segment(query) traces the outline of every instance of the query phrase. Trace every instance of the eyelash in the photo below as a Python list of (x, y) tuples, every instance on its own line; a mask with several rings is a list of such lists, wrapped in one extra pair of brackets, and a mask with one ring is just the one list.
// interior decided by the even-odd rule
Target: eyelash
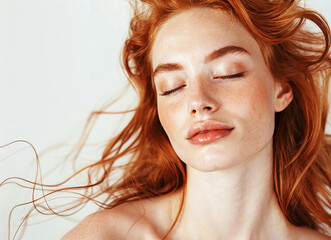
[(183, 85), (181, 86), (171, 90), (166, 91), (160, 94), (162, 96), (166, 96), (171, 94), (183, 87), (187, 85)]
[(226, 79), (230, 79), (242, 77), (244, 76), (244, 72), (240, 72), (242, 73), (232, 74), (234, 75), (220, 76), (216, 76), (212, 78), (214, 79), (224, 79), (222, 80)]
[[(240, 72), (242, 73), (239, 73), (231, 75), (221, 76), (216, 76), (212, 78), (214, 79), (220, 79), (224, 80), (227, 79), (231, 79), (238, 78), (244, 76), (244, 72)], [(166, 96), (171, 94), (175, 92), (181, 88), (186, 86), (187, 85), (183, 85), (181, 86), (171, 90), (166, 91), (160, 94), (162, 96)]]

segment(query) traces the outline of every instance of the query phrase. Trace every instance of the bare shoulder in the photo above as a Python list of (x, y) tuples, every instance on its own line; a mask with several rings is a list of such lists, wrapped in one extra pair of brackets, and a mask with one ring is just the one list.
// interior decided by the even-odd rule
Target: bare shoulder
[(135, 239), (157, 240), (161, 239), (160, 234), (160, 221), (164, 221), (164, 219), (157, 219), (153, 216), (161, 216), (163, 211), (167, 212), (167, 209), (162, 205), (162, 201), (151, 199), (143, 200), (125, 203), (112, 209), (104, 210), (91, 214), (84, 219), (74, 228), (64, 236), (62, 240), (88, 240), (103, 239), (112, 240)]
[(84, 240), (95, 239), (106, 239), (106, 234), (105, 227), (106, 223), (102, 220), (102, 216), (98, 212), (92, 214), (88, 216), (84, 219), (74, 228), (65, 235), (62, 239), (63, 240), (76, 240), (80, 239)]

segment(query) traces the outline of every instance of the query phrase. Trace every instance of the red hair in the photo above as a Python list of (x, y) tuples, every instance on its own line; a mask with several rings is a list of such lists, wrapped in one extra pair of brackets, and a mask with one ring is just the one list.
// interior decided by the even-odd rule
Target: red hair
[[(214, 9), (227, 12), (238, 19), (259, 44), (267, 65), (276, 79), (288, 83), (292, 87), (294, 98), (291, 104), (283, 111), (276, 114), (276, 125), (273, 141), (273, 171), (274, 189), (282, 212), (291, 223), (298, 226), (304, 226), (323, 231), (323, 225), (331, 227), (330, 215), (327, 210), (331, 207), (330, 193), (331, 179), (330, 163), (331, 155), (330, 135), (325, 134), (329, 105), (329, 84), (331, 68), (330, 49), (330, 30), (324, 18), (316, 12), (302, 8), (297, 1), (280, 0), (211, 0), (136, 0), (134, 6), (134, 15), (130, 24), (130, 33), (123, 50), (123, 64), (129, 80), (138, 92), (140, 101), (130, 122), (118, 135), (109, 141), (99, 161), (79, 171), (89, 170), (89, 185), (79, 187), (87, 189), (100, 185), (100, 190), (96, 193), (86, 194), (90, 200), (103, 194), (107, 196), (102, 206), (106, 208), (112, 208), (125, 202), (154, 197), (174, 192), (184, 187), (186, 182), (186, 172), (185, 165), (175, 153), (158, 119), (155, 89), (153, 85), (150, 53), (154, 38), (162, 24), (174, 14), (194, 7)], [(120, 166), (123, 171), (122, 177), (115, 183), (109, 184), (111, 173), (117, 168), (116, 163), (124, 156), (130, 156), (130, 161)], [(321, 32), (315, 33), (305, 28), (305, 20), (311, 20)], [(94, 178), (99, 180), (95, 183), (91, 183)]]
[[(269, 1), (261, 0), (172, 0), (168, 1), (148, 0), (142, 0), (145, 8), (135, 6), (135, 13), (130, 26), (130, 36), (126, 42), (123, 54), (123, 61), (130, 81), (139, 91), (141, 101), (129, 128), (124, 129), (123, 134), (133, 135), (130, 131), (139, 132), (139, 141), (143, 146), (138, 146), (135, 163), (132, 170), (127, 169), (127, 178), (136, 180), (132, 183), (142, 186), (134, 195), (125, 196), (124, 200), (155, 196), (176, 190), (185, 183), (185, 172), (183, 164), (175, 154), (159, 122), (156, 111), (156, 99), (151, 77), (151, 62), (149, 55), (154, 38), (160, 26), (175, 13), (196, 7), (211, 8), (227, 12), (237, 18), (249, 31), (259, 44), (266, 63), (275, 78), (291, 85), (294, 96), (292, 103), (283, 111), (276, 114), (276, 125), (273, 143), (273, 171), (274, 187), (278, 201), (283, 213), (292, 224), (321, 230), (320, 224), (325, 224), (331, 228), (330, 216), (326, 210), (331, 208), (330, 191), (331, 182), (330, 163), (331, 156), (330, 136), (325, 134), (329, 105), (329, 86), (331, 61), (330, 56), (330, 29), (324, 18), (316, 12), (300, 7), (297, 1), (273, 0)], [(309, 20), (317, 25), (322, 33), (314, 33), (305, 28), (305, 21)], [(114, 148), (121, 135), (115, 142), (110, 144), (104, 155), (106, 159)], [(121, 186), (125, 188), (125, 177)]]

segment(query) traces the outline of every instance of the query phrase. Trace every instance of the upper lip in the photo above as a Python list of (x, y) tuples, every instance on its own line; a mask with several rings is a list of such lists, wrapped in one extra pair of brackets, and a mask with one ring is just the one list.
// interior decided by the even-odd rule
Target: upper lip
[(194, 123), (189, 130), (187, 134), (187, 139), (191, 139), (192, 138), (198, 134), (202, 132), (210, 131), (215, 130), (231, 130), (234, 128), (227, 124), (214, 120), (206, 120), (208, 121), (198, 122)]

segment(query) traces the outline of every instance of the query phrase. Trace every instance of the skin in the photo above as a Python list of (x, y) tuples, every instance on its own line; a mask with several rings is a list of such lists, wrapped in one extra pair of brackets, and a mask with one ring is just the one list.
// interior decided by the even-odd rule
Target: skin
[[(275, 113), (284, 110), (292, 100), (293, 96), (291, 88), (273, 78), (264, 62), (259, 46), (245, 28), (233, 18), (224, 13), (209, 9), (191, 9), (178, 14), (166, 21), (157, 34), (151, 53), (153, 70), (164, 64), (176, 64), (176, 68), (170, 68), (156, 71), (154, 78), (157, 91), (158, 112), (161, 123), (178, 155), (187, 165), (187, 185), (183, 212), (173, 231), (168, 235), (167, 239), (313, 239), (331, 239), (313, 230), (296, 227), (288, 222), (279, 207), (273, 190), (272, 173), (272, 141)], [(90, 215), (63, 238), (65, 239), (161, 239), (168, 231), (174, 220), (179, 207), (181, 190), (175, 194), (123, 204), (111, 210), (106, 210)], [(224, 123), (233, 128), (230, 135), (208, 143), (196, 145), (187, 140), (187, 134), (193, 124), (210, 120)], [(248, 52), (232, 53), (206, 62), (206, 58), (211, 52), (227, 46), (239, 46)]]

